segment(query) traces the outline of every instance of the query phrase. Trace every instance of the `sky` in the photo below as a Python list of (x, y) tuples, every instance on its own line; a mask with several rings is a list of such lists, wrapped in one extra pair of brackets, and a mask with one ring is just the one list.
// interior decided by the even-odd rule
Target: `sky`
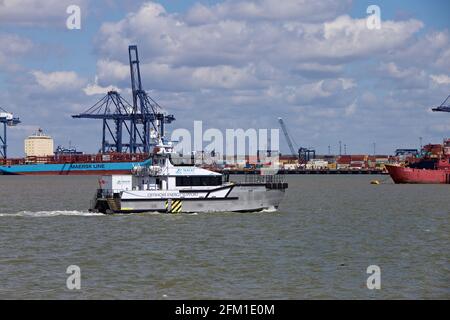
[[(263, 128), (278, 128), (278, 116), (283, 118), (297, 147), (313, 147), (319, 153), (338, 152), (339, 141), (346, 145), (348, 154), (373, 154), (374, 143), (378, 154), (392, 154), (396, 148), (418, 148), (421, 136), (423, 143), (438, 143), (450, 135), (450, 114), (430, 112), (430, 108), (440, 104), (450, 93), (450, 2), (446, 0), (421, 1), (409, 0), (360, 1), (310, 0), (204, 0), (126, 1), (104, 0), (0, 0), (0, 106), (20, 117), (22, 124), (8, 130), (9, 157), (23, 157), (23, 139), (40, 128), (53, 137), (56, 145), (73, 146), (87, 153), (98, 152), (101, 139), (101, 124), (98, 120), (72, 119), (71, 115), (83, 112), (98, 101), (110, 89), (117, 88), (125, 99), (131, 101), (127, 45), (138, 45), (144, 87), (153, 98), (177, 119), (168, 129), (185, 128), (192, 131), (194, 120), (202, 120), (204, 129)], [(67, 9), (71, 4), (81, 7), (81, 30), (70, 30), (66, 27)], [(368, 5), (377, 5), (380, 9), (380, 29), (367, 28)], [(284, 137), (280, 135), (281, 152), (289, 153)]]

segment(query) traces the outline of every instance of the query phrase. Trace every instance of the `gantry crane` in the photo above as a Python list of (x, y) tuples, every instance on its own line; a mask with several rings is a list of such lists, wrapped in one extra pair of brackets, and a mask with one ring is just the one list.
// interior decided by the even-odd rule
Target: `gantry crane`
[(133, 103), (131, 104), (124, 99), (117, 91), (110, 91), (104, 97), (91, 107), (81, 114), (71, 116), (75, 118), (98, 119), (103, 120), (102, 139), (102, 143), (101, 152), (123, 152), (134, 153), (141, 152), (146, 153), (150, 152), (152, 142), (151, 135), (152, 130), (162, 138), (165, 136), (165, 124), (170, 123), (175, 120), (174, 116), (163, 113), (161, 106), (150, 97), (143, 89), (140, 71), (138, 51), (136, 44), (129, 46), (129, 60)]
[(439, 112), (450, 112), (450, 94), (443, 102), (440, 106), (433, 108), (432, 107), (432, 111)]
[(280, 116), (278, 119), (279, 122), (287, 142), (292, 156), (298, 156), (298, 160), (302, 163), (306, 163), (311, 159), (315, 158), (315, 150), (313, 149), (301, 147), (298, 150), (298, 152), (296, 152), (293, 145), (292, 140), (289, 134), (286, 126), (282, 118)]
[(295, 156), (296, 154), (296, 152), (293, 146), (293, 145), (292, 141), (288, 132), (285, 124), (282, 118), (280, 116), (278, 119), (279, 122), (285, 137), (292, 155)]
[(14, 116), (13, 114), (0, 107), (0, 122), (3, 126), (3, 134), (0, 129), (0, 158), (2, 158), (6, 159), (7, 157), (7, 127), (14, 126), (15, 126), (21, 122), (19, 118)]

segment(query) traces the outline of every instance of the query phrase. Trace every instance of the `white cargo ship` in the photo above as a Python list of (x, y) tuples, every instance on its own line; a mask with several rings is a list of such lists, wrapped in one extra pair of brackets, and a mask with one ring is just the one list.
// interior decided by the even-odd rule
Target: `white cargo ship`
[(99, 188), (89, 210), (107, 214), (149, 212), (183, 213), (206, 212), (242, 212), (261, 211), (267, 209), (277, 209), (285, 194), (288, 185), (281, 176), (273, 175), (253, 176), (252, 181), (240, 182), (229, 182), (228, 176), (194, 166), (176, 165), (172, 162), (173, 148), (171, 143), (163, 144), (161, 140), (153, 153), (152, 164), (140, 167), (135, 167), (131, 175), (112, 175), (102, 176)]

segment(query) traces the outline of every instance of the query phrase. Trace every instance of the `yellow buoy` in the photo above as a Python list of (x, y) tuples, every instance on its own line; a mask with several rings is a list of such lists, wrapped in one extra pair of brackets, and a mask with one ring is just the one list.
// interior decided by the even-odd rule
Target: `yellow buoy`
[(377, 180), (373, 180), (369, 183), (376, 185), (379, 185), (381, 183)]

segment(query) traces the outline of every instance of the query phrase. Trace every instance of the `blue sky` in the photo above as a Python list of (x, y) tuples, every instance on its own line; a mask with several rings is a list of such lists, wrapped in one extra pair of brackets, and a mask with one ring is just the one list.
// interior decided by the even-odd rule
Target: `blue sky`
[[(378, 153), (391, 153), (399, 147), (417, 147), (421, 136), (425, 142), (437, 142), (450, 135), (450, 117), (446, 114), (429, 113), (429, 107), (440, 103), (450, 92), (450, 45), (449, 22), (450, 2), (444, 0), (424, 1), (382, 1), (244, 0), (212, 1), (170, 0), (162, 1), (22, 0), (6, 1), (0, 7), (0, 105), (21, 117), (23, 123), (9, 132), (10, 156), (23, 156), (23, 139), (39, 127), (52, 135), (57, 144), (67, 145), (71, 143), (86, 152), (96, 152), (100, 141), (100, 124), (93, 121), (71, 119), (70, 115), (83, 111), (100, 99), (110, 85), (118, 88), (129, 101), (126, 46), (135, 43), (139, 46), (145, 88), (178, 119), (172, 127), (192, 129), (194, 120), (204, 120), (204, 127), (229, 128), (278, 128), (277, 117), (282, 116), (299, 146), (315, 147), (319, 152), (326, 153), (329, 145), (336, 153), (339, 139), (347, 144), (349, 153), (370, 153), (376, 141)], [(65, 29), (65, 8), (71, 4), (79, 4), (82, 10), (82, 30)], [(372, 3), (381, 8), (381, 30), (369, 30), (365, 27), (366, 9)], [(285, 141), (281, 136), (281, 150), (287, 152)]]

